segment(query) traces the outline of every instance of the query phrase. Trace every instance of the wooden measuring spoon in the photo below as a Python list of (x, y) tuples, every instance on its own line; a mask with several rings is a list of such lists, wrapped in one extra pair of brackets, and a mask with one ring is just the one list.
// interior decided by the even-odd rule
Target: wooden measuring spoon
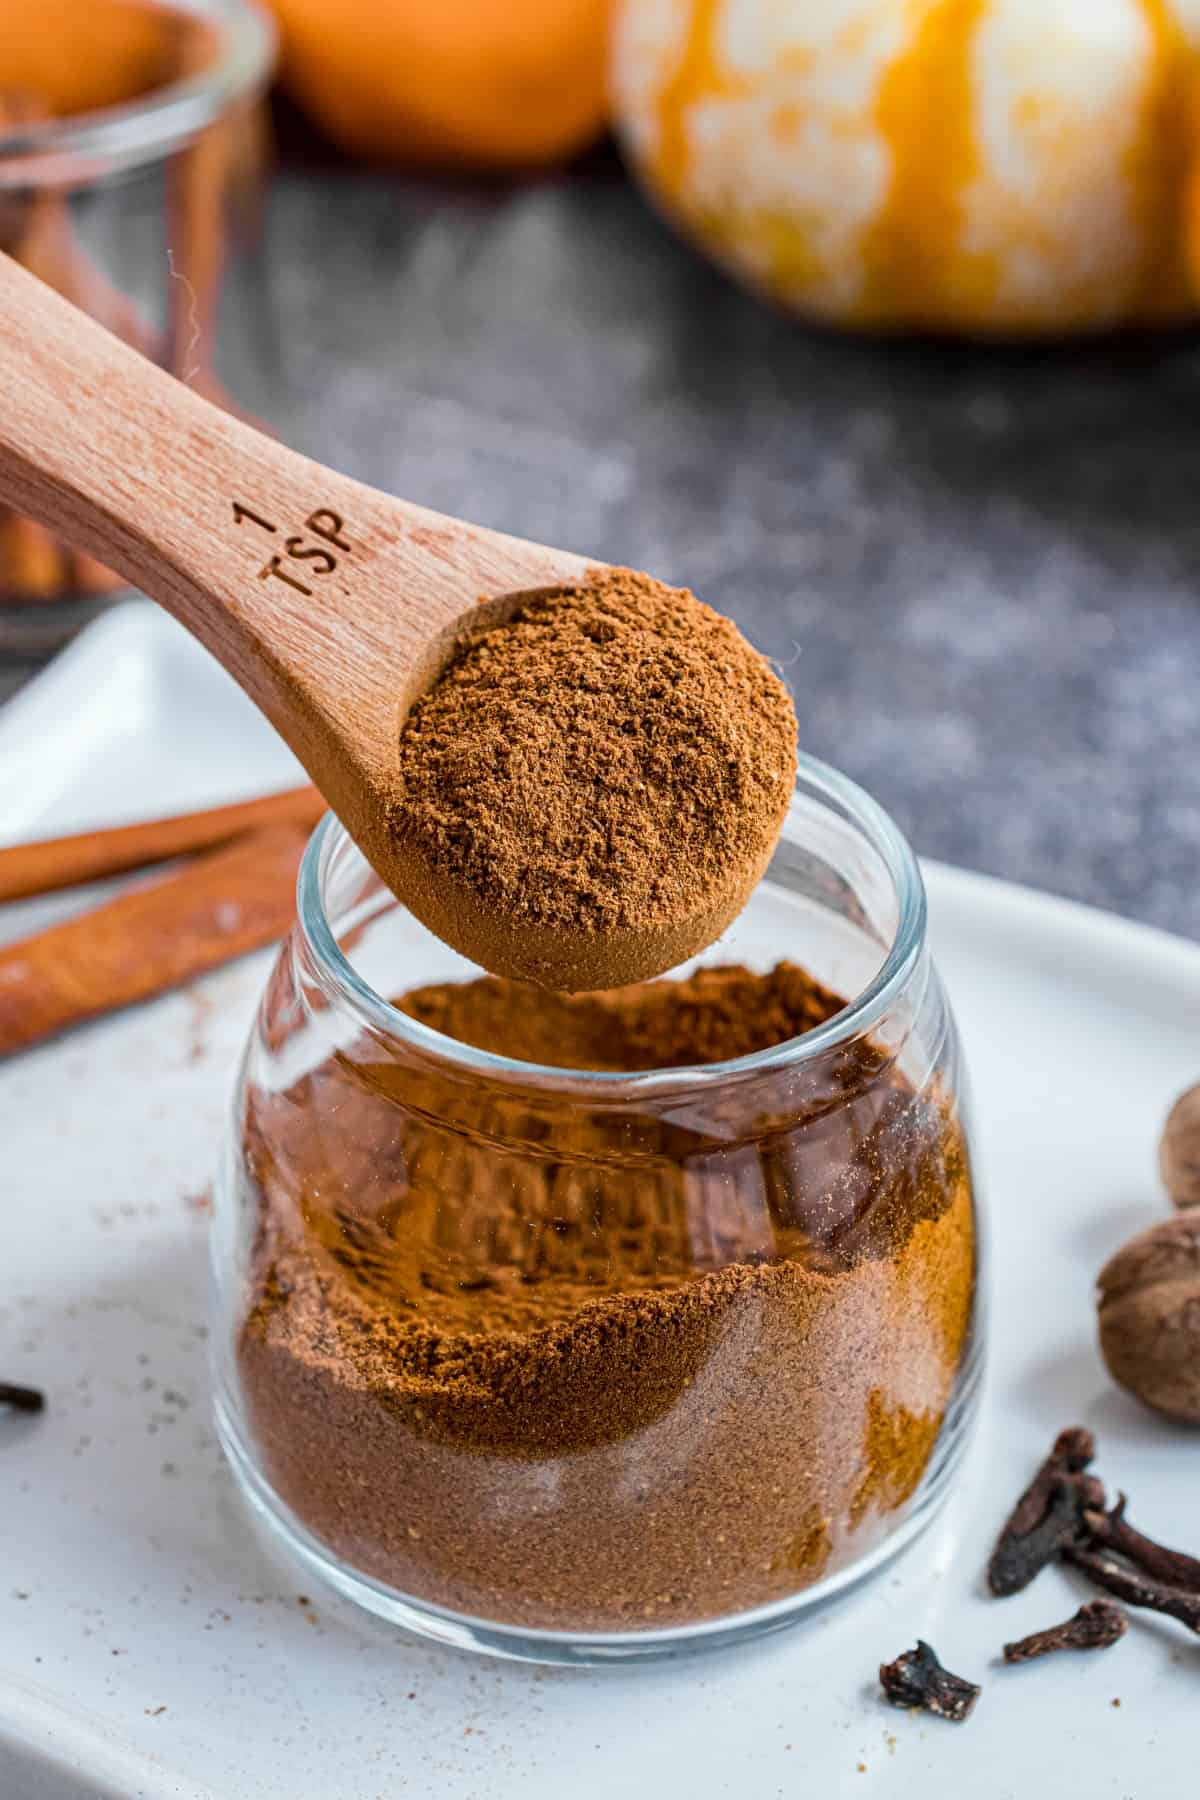
[(13, 263), (0, 256), (0, 498), (120, 572), (166, 608), (215, 655), (280, 732), (385, 882), (422, 920), (460, 951), (500, 973), (570, 988), (610, 986), (662, 972), (713, 940), (742, 906), (771, 848), (714, 889), (701, 885), (654, 925), (577, 934), (517, 920), (501, 922), (473, 893), (449, 891), (446, 878), (387, 830), (388, 800), (395, 787), (400, 725), (407, 708), (445, 666), (464, 624), (499, 619), (533, 589), (585, 582), (596, 566), (577, 556), (476, 527), (386, 495), (302, 457), (218, 409), (134, 352)]

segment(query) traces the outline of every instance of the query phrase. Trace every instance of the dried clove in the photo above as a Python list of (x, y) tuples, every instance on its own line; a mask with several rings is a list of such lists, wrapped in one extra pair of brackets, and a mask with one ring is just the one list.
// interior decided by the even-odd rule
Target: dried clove
[(1085, 1478), (1089, 1485), (1083, 1489), (1077, 1476), (1058, 1477), (1050, 1490), (1046, 1512), (1036, 1525), (1022, 1536), (1001, 1536), (988, 1565), (988, 1580), (992, 1593), (1001, 1598), (1023, 1590), (1041, 1570), (1055, 1560), (1065, 1545), (1085, 1535), (1083, 1516), (1086, 1506), (1093, 1505), (1096, 1497), (1092, 1478)]
[(919, 1639), (915, 1649), (904, 1653), (891, 1663), (880, 1665), (879, 1676), (884, 1695), (893, 1705), (913, 1710), (922, 1710), (954, 1722), (961, 1722), (969, 1716), (981, 1691), (980, 1687), (946, 1670), (929, 1644)]
[(1079, 1543), (1067, 1543), (1061, 1552), (1066, 1560), (1086, 1574), (1095, 1584), (1131, 1605), (1148, 1609), (1176, 1618), (1200, 1635), (1200, 1595), (1157, 1581), (1137, 1570), (1131, 1569), (1113, 1556)]
[(1016, 1504), (1004, 1528), (1005, 1534), (1023, 1535), (1039, 1522), (1044, 1513), (1051, 1486), (1060, 1475), (1077, 1473), (1088, 1467), (1095, 1457), (1096, 1443), (1094, 1433), (1084, 1427), (1076, 1426), (1064, 1429), (1057, 1436), (1051, 1451)]
[(39, 1390), (17, 1384), (0, 1382), (0, 1407), (7, 1407), (13, 1410), (36, 1414), (45, 1408), (45, 1395)]
[(1128, 1628), (1128, 1619), (1122, 1609), (1111, 1601), (1097, 1600), (1084, 1605), (1068, 1620), (1004, 1645), (1004, 1660), (1009, 1663), (1026, 1662), (1058, 1650), (1070, 1648), (1089, 1650), (1107, 1648), (1124, 1636)]
[(990, 1590), (997, 1596), (1007, 1596), (1022, 1590), (1068, 1544), (1084, 1535), (1083, 1511), (1104, 1511), (1104, 1489), (1095, 1477), (1083, 1473), (1095, 1455), (1095, 1437), (1086, 1427), (1070, 1427), (1059, 1434), (1050, 1453), (1015, 1506), (1001, 1532), (988, 1565), (987, 1577)]
[(1132, 1562), (1144, 1573), (1168, 1585), (1195, 1594), (1200, 1594), (1200, 1559), (1161, 1545), (1132, 1527), (1125, 1518), (1126, 1496), (1121, 1492), (1115, 1506), (1106, 1512), (1085, 1510), (1084, 1521), (1092, 1547), (1100, 1547), (1117, 1552)]

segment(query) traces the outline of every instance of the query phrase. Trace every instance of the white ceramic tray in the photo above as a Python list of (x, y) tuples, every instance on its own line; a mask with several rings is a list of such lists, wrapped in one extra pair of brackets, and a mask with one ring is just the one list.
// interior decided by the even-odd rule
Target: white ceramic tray
[[(1162, 1538), (1200, 1548), (1200, 1437), (1156, 1421), (1109, 1386), (1094, 1347), (1091, 1284), (1101, 1260), (1132, 1230), (1164, 1214), (1152, 1158), (1167, 1100), (1200, 1072), (1200, 948), (1072, 905), (934, 865), (928, 875), (936, 945), (962, 1025), (974, 1076), (993, 1229), (994, 1339), (987, 1411), (965, 1485), (937, 1526), (876, 1583), (812, 1623), (740, 1651), (623, 1672), (541, 1671), (444, 1652), (350, 1617), (271, 1560), (252, 1536), (213, 1438), (205, 1369), (207, 1191), (231, 1070), (266, 964), (259, 955), (184, 992), (0, 1065), (0, 1373), (49, 1390), (43, 1418), (0, 1420), (0, 1798), (7, 1799), (254, 1800), (685, 1795), (698, 1799), (889, 1794), (979, 1800), (1062, 1794), (1133, 1800), (1194, 1792), (1200, 1643), (1175, 1624), (1145, 1617), (1116, 1649), (1008, 1671), (995, 1662), (1002, 1641), (1067, 1615), (1083, 1592), (1058, 1569), (1004, 1604), (985, 1597), (980, 1572), (1000, 1516), (1058, 1428), (1078, 1418), (1100, 1432), (1104, 1477), (1131, 1490), (1135, 1519)], [(0, 716), (0, 832), (12, 839), (267, 791), (293, 779), (291, 759), (220, 672), (152, 607), (133, 604), (106, 617)], [(961, 1729), (897, 1712), (878, 1700), (874, 1670), (921, 1633), (985, 1689), (973, 1719)], [(11, 937), (77, 900), (0, 910), (0, 934)]]

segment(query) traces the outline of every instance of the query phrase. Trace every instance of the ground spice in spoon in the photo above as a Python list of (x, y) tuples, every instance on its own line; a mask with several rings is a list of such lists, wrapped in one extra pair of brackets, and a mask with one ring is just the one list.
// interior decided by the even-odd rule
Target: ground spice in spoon
[(732, 623), (688, 593), (632, 571), (613, 568), (582, 588), (554, 590), (527, 602), (502, 622), (465, 634), (440, 678), (408, 711), (403, 726), (391, 831), (429, 873), (423, 918), (436, 930), (439, 893), (456, 911), (449, 939), (462, 947), (464, 894), (479, 911), (474, 960), (506, 974), (507, 923), (545, 934), (546, 966), (518, 972), (558, 988), (608, 987), (676, 965), (719, 935), (762, 874), (778, 836), (796, 775), (796, 721), (787, 689)]
[[(368, 1041), (334, 1054), (282, 1092), (250, 1091), (245, 1122), (246, 1299), (235, 1340), (251, 1435), (282, 1501), (340, 1557), (402, 1592), (484, 1619), (570, 1630), (646, 1629), (730, 1614), (791, 1594), (863, 1555), (914, 1493), (928, 1464), (967, 1343), (975, 1267), (970, 1178), (958, 1119), (937, 1094), (917, 1096), (884, 1047), (859, 1038), (806, 1062), (648, 1112), (593, 1096), (551, 1106), (522, 1080), (384, 1059)], [(765, 974), (730, 966), (604, 995), (559, 996), (495, 979), (420, 988), (399, 1004), (443, 1033), (499, 1053), (609, 1070), (712, 1062), (768, 1046), (832, 1017), (842, 1002), (792, 964)]]

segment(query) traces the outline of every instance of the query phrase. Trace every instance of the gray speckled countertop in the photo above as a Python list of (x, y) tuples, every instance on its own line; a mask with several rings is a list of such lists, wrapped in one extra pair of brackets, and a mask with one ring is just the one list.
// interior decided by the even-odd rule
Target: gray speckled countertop
[(785, 668), (796, 694), (803, 746), (847, 769), (890, 808), (922, 852), (1068, 894), (1200, 937), (1200, 337), (1022, 352), (853, 341), (808, 332), (743, 295), (677, 243), (603, 157), (573, 176), (489, 194), (339, 172), (288, 172), (274, 190), (253, 320), (243, 322), (255, 367), (228, 370), (232, 386), (300, 448), (423, 503), (683, 581), (729, 613)]

